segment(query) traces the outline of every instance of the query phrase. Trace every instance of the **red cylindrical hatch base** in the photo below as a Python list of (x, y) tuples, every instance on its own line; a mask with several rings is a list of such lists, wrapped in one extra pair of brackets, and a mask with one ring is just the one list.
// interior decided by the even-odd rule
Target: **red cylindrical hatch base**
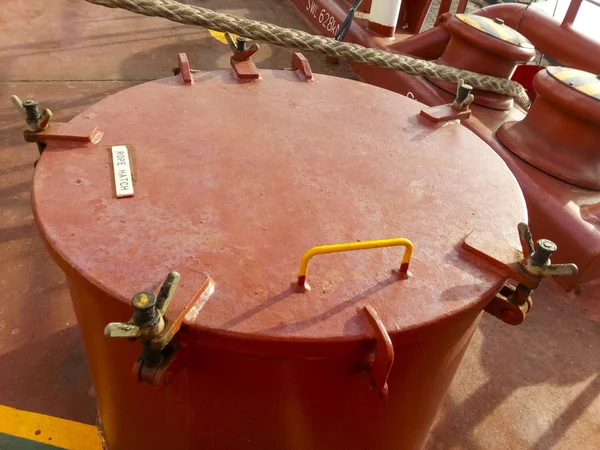
[(368, 388), (368, 376), (357, 363), (367, 359), (370, 348), (357, 348), (356, 352), (329, 358), (289, 358), (261, 357), (202, 344), (204, 339), (183, 328), (178, 336), (183, 344), (177, 363), (183, 367), (169, 385), (158, 388), (137, 381), (131, 376), (132, 364), (140, 354), (139, 344), (106, 339), (103, 335), (104, 326), (116, 317), (125, 317), (132, 312), (121, 303), (77, 276), (69, 276), (69, 288), (88, 358), (101, 414), (103, 431), (109, 450), (164, 449), (309, 449), (326, 448), (331, 450), (376, 449), (419, 449), (423, 447), (445, 394), (453, 378), (475, 328), (481, 311), (471, 310), (449, 322), (437, 324), (411, 341), (395, 344), (395, 360), (388, 383), (392, 386), (386, 399), (381, 399)]
[[(149, 82), (108, 97), (72, 120), (72, 124), (92, 122), (105, 132), (100, 145), (49, 143), (36, 169), (32, 199), (34, 215), (45, 243), (67, 276), (92, 375), (106, 440), (111, 450), (216, 449), (421, 449), (483, 309), (506, 279), (465, 252), (461, 242), (474, 231), (484, 232), (511, 247), (519, 247), (517, 224), (527, 219), (524, 200), (515, 178), (494, 151), (459, 123), (433, 124), (420, 115), (423, 104), (367, 84), (315, 74), (309, 78), (299, 70), (261, 71), (259, 80), (245, 81), (228, 71), (193, 74), (194, 84), (186, 84), (176, 77)], [(180, 272), (181, 278), (164, 320), (179, 316), (209, 276), (214, 288), (174, 337), (179, 346), (162, 386), (141, 382), (131, 372), (141, 352), (140, 343), (103, 335), (108, 322), (127, 322), (133, 314), (130, 299), (139, 291), (154, 291), (170, 271)], [(319, 255), (312, 263), (307, 280), (311, 290), (298, 289), (298, 268), (303, 255), (320, 245), (391, 241), (411, 239), (410, 274), (398, 274), (404, 256), (399, 246)], [(129, 146), (135, 195), (117, 198), (111, 156), (114, 146)], [(339, 121), (337, 112), (368, 109)], [(388, 397), (379, 397), (387, 375)]]

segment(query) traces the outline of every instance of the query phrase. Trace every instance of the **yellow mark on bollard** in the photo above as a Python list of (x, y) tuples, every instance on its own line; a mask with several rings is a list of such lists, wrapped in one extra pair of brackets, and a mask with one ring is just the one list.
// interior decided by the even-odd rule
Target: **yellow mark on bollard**
[(17, 409), (0, 405), (0, 433), (50, 445), (68, 450), (103, 450), (102, 439), (99, 430), (94, 426), (60, 418)]
[[(209, 29), (208, 31), (213, 38), (224, 44), (228, 44), (227, 39), (226, 41), (225, 33)], [(235, 42), (238, 36), (238, 35), (231, 33), (230, 32), (231, 37), (232, 37), (234, 42)]]

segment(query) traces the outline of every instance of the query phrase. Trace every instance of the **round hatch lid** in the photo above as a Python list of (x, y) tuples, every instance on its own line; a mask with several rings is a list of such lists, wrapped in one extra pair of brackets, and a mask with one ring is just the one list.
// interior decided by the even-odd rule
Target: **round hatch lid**
[(470, 26), (488, 35), (517, 46), (530, 49), (535, 48), (528, 39), (517, 31), (506, 25), (504, 23), (501, 19), (492, 19), (482, 16), (467, 14), (456, 14), (456, 18)]
[(576, 69), (565, 67), (555, 66), (551, 66), (546, 69), (551, 76), (563, 84), (593, 99), (600, 100), (600, 75), (595, 75), (591, 73)]
[[(516, 180), (498, 155), (470, 131), (456, 123), (436, 127), (419, 115), (422, 104), (389, 91), (354, 81), (319, 75), (310, 83), (293, 71), (264, 71), (260, 81), (241, 83), (229, 70), (194, 74), (195, 84), (186, 87), (177, 76), (142, 84), (107, 97), (70, 121), (78, 125), (93, 124), (105, 132), (98, 146), (50, 143), (36, 169), (33, 190), (34, 210), (42, 235), (61, 261), (113, 296), (128, 304), (133, 293), (160, 283), (168, 271), (183, 264), (197, 268), (214, 279), (215, 290), (193, 322), (193, 327), (246, 337), (301, 341), (314, 339), (351, 340), (372, 336), (372, 330), (360, 312), (366, 304), (375, 307), (391, 334), (447, 318), (469, 308), (480, 308), (503, 280), (464, 256), (460, 243), (472, 230), (486, 231), (519, 247), (516, 225), (527, 218), (524, 200)], [(314, 246), (400, 237), (415, 243), (408, 279), (397, 278), (403, 250), (398, 247), (321, 255), (311, 259), (308, 281), (312, 289), (302, 293), (294, 288), (302, 255)], [(125, 144), (130, 150), (135, 192), (133, 197), (116, 198), (110, 148)]]

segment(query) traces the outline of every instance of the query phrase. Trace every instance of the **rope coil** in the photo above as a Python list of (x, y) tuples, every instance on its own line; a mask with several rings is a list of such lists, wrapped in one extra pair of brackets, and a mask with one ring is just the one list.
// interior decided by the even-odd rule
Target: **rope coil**
[(462, 80), (474, 88), (512, 97), (518, 105), (525, 109), (529, 109), (530, 101), (524, 88), (519, 83), (509, 80), (476, 73), (377, 49), (367, 48), (357, 44), (337, 41), (336, 39), (311, 34), (300, 30), (285, 28), (269, 23), (253, 20), (192, 5), (183, 4), (173, 0), (86, 0), (87, 2), (111, 8), (121, 8), (139, 14), (155, 17), (160, 17), (176, 22), (189, 25), (196, 25), (213, 30), (232, 33), (252, 39), (284, 47), (290, 47), (335, 57), (349, 61), (374, 65), (387, 69), (400, 71), (412, 75), (420, 75), (432, 80), (440, 80), (458, 84)]

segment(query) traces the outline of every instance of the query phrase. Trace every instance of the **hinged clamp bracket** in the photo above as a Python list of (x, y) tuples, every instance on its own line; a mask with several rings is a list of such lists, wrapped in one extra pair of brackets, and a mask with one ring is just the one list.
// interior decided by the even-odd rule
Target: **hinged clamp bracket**
[(255, 53), (259, 50), (259, 46), (257, 43), (253, 43), (248, 48), (248, 40), (243, 37), (237, 37), (235, 42), (229, 33), (225, 33), (225, 37), (229, 46), (233, 53), (230, 59), (231, 66), (237, 77), (241, 80), (256, 80), (260, 78), (260, 74), (251, 57)]
[[(132, 318), (127, 322), (110, 322), (104, 329), (105, 336), (113, 338), (124, 338), (141, 341), (142, 353), (134, 365), (133, 372), (137, 379), (157, 386), (169, 384), (173, 372), (171, 368), (180, 344), (172, 339), (179, 330), (187, 314), (194, 308), (196, 315), (206, 302), (214, 290), (214, 284), (208, 276), (192, 270), (186, 270), (188, 284), (175, 291), (180, 283), (180, 274), (174, 271), (169, 273), (156, 295), (152, 292), (142, 291), (134, 295), (131, 303), (135, 310)], [(200, 289), (193, 287), (200, 285)]]
[(485, 311), (505, 322), (514, 325), (522, 323), (532, 306), (531, 294), (533, 290), (537, 289), (544, 278), (548, 276), (571, 276), (576, 274), (579, 268), (574, 264), (551, 264), (550, 255), (557, 250), (557, 246), (551, 240), (541, 239), (534, 244), (531, 233), (527, 224), (521, 222), (518, 227), (522, 250), (517, 249), (487, 233), (473, 232), (466, 237), (462, 245), (464, 249), (493, 265), (495, 271), (509, 279), (516, 281), (516, 287), (506, 282), (486, 307)]
[(49, 123), (52, 117), (52, 111), (47, 108), (40, 111), (38, 102), (34, 100), (26, 100), (22, 102), (18, 96), (14, 95), (11, 98), (12, 103), (21, 113), (24, 117), (26, 122), (26, 126), (23, 132), (25, 141), (37, 143), (38, 150), (41, 156), (46, 146), (47, 142), (52, 140), (69, 141), (77, 141), (95, 144), (99, 142), (103, 136), (103, 132), (93, 125), (64, 123), (60, 122)]
[(458, 84), (456, 97), (452, 103), (429, 107), (422, 109), (420, 115), (434, 123), (446, 122), (456, 120), (464, 120), (469, 118), (471, 114), (470, 105), (475, 98), (471, 92), (473, 90), (472, 86), (465, 84), (463, 80), (461, 79)]

